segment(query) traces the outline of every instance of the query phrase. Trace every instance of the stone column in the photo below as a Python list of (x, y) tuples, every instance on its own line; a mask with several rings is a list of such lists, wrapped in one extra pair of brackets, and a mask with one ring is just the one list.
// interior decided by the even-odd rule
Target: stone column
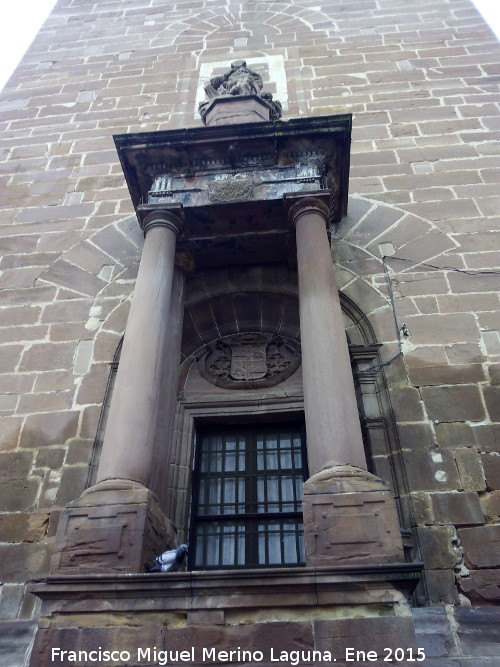
[(328, 207), (318, 199), (304, 197), (290, 209), (290, 216), (296, 230), (297, 256), (299, 283), (299, 302), (305, 410), (309, 469), (312, 474), (317, 473), (328, 461), (338, 465), (349, 464), (366, 468), (366, 463), (345, 329), (335, 277), (327, 231)]
[(156, 494), (152, 490), (156, 475), (155, 466), (168, 466), (168, 452), (171, 434), (165, 434), (163, 458), (160, 464), (157, 448), (157, 433), (161, 429), (162, 416), (176, 400), (175, 370), (179, 368), (179, 336), (171, 333), (180, 331), (182, 321), (184, 273), (177, 269), (174, 282), (176, 241), (181, 229), (181, 219), (168, 209), (150, 212), (144, 221), (145, 241), (128, 321), (101, 454), (96, 485), (88, 489), (61, 513), (51, 567), (52, 572), (62, 573), (141, 572), (152, 557), (175, 545), (175, 535), (172, 524), (163, 513)]
[[(182, 225), (178, 215), (165, 210), (149, 214), (144, 223), (145, 241), (122, 349), (118, 371), (109, 413), (97, 477), (97, 483), (110, 479), (121, 479), (134, 481), (149, 487), (152, 475), (156, 433), (162, 396), (161, 388), (164, 363), (168, 351), (169, 332), (172, 328), (170, 308), (174, 270), (176, 241)], [(176, 322), (182, 319), (182, 311), (176, 316)]]
[(367, 472), (349, 353), (326, 227), (328, 222), (328, 207), (319, 199), (304, 197), (291, 207), (290, 216), (296, 230), (302, 358), (308, 460), (311, 477), (304, 485), (303, 505), (306, 560), (308, 565), (366, 565), (403, 561), (403, 551), (396, 505), (384, 481)]

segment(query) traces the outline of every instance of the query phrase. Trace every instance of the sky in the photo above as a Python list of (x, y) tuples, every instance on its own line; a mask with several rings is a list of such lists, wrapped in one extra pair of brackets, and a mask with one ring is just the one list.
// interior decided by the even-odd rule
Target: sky
[[(1, 4), (0, 11), (0, 90), (4, 87), (7, 81), (31, 43), (43, 23), (56, 3), (56, 0), (0, 0)], [(500, 0), (471, 0), (490, 24), (500, 40)]]

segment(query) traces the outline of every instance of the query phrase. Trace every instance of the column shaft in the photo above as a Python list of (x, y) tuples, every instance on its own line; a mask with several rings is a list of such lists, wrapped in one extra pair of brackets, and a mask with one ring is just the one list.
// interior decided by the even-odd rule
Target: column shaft
[(146, 237), (126, 330), (115, 387), (113, 394), (96, 482), (112, 479), (123, 479), (130, 480), (149, 486), (153, 473), (156, 436), (161, 397), (161, 390), (165, 358), (168, 344), (169, 318), (176, 243), (180, 222), (173, 214), (163, 212), (158, 216), (153, 215), (146, 225)]
[(309, 470), (311, 475), (317, 472), (330, 460), (339, 465), (350, 464), (366, 468), (366, 464), (347, 342), (326, 227), (327, 218), (322, 202), (312, 199), (303, 199), (291, 209), (291, 215), (296, 227), (297, 257), (299, 280), (299, 301), (304, 392)]

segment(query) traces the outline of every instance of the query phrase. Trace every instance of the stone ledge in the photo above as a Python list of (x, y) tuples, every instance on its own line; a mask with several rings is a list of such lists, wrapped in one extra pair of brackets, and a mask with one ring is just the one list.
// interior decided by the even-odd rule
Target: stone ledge
[(365, 566), (308, 567), (276, 569), (272, 568), (238, 571), (226, 570), (173, 573), (97, 575), (51, 575), (42, 582), (32, 584), (31, 592), (44, 601), (45, 613), (59, 609), (65, 613), (100, 611), (105, 599), (107, 612), (115, 609), (123, 612), (129, 609), (154, 611), (167, 610), (265, 608), (271, 604), (274, 608), (332, 605), (397, 605), (406, 601), (417, 584), (423, 567), (421, 563), (401, 563)]

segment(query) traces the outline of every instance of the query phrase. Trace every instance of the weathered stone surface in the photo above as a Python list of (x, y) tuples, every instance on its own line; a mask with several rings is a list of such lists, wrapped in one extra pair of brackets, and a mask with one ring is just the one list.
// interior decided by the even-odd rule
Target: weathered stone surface
[(450, 570), (435, 569), (437, 570), (430, 570), (425, 572), (425, 576), (428, 599), (431, 604), (459, 604), (459, 598), (455, 580), (454, 571)]
[(434, 526), (430, 527), (417, 527), (417, 533), (423, 560), (427, 568), (432, 569), (445, 569), (454, 567), (461, 561), (461, 555), (458, 547), (456, 530), (450, 526)]
[(1, 663), (9, 667), (25, 667), (27, 654), (29, 656), (29, 647), (36, 630), (36, 621), (30, 620), (24, 621), (15, 620), (11, 621), (4, 621), (2, 624), (2, 631), (0, 635), (0, 659)]
[(3, 581), (10, 583), (24, 583), (26, 578), (26, 572), (29, 572), (32, 578), (42, 577), (48, 575), (49, 557), (49, 550), (48, 545), (41, 543), (19, 543), (17, 544), (6, 544), (0, 545), (0, 556), (2, 564), (2, 575)]
[(416, 386), (428, 386), (450, 384), (459, 384), (476, 382), (480, 382), (484, 380), (485, 376), (483, 368), (480, 364), (456, 364), (458, 365), (433, 366), (422, 367), (411, 369), (409, 374), (411, 382)]
[(454, 454), (462, 484), (462, 488), (466, 491), (484, 491), (486, 487), (485, 478), (479, 455), (476, 448), (458, 448), (454, 450)]
[(46, 533), (48, 522), (48, 514), (43, 513), (39, 514), (21, 513), (17, 513), (10, 514), (4, 513), (0, 514), (0, 542), (34, 542), (39, 541)]
[(472, 600), (476, 604), (498, 604), (500, 599), (500, 570), (496, 569), (483, 569), (479, 570), (470, 570), (468, 576), (459, 578), (460, 587), (464, 594)]
[(428, 449), (435, 446), (435, 437), (429, 424), (425, 423), (417, 423), (415, 424), (398, 424), (398, 431), (400, 438), (401, 445), (403, 449), (410, 449), (421, 448)]
[(480, 524), (484, 524), (484, 516), (480, 504), (478, 494), (474, 492), (468, 492), (456, 493), (434, 493), (430, 495), (432, 506), (432, 510), (437, 523), (446, 523), (453, 524), (457, 526)]
[(500, 489), (500, 455), (492, 453), (481, 455), (481, 461), (483, 465), (487, 486), (489, 490), (496, 490)]
[(17, 619), (24, 592), (24, 586), (17, 584), (3, 584), (0, 589), (0, 615), (3, 620), (12, 619)]
[(35, 466), (38, 468), (48, 468), (52, 470), (55, 470), (60, 468), (64, 460), (66, 454), (65, 449), (58, 447), (53, 448), (46, 448), (39, 450), (36, 457)]
[(461, 644), (462, 650), (465, 655), (478, 656), (493, 656), (498, 658), (498, 647), (500, 644), (500, 608), (474, 607), (459, 607), (454, 611), (455, 619), (458, 625), (457, 633)]
[(439, 421), (482, 421), (485, 417), (483, 405), (479, 389), (477, 386), (439, 386), (435, 387), (422, 387), (421, 392), (430, 418)]
[(34, 371), (57, 370), (71, 368), (75, 351), (75, 343), (35, 343), (24, 354), (19, 367), (20, 371)]
[(500, 424), (493, 424), (491, 425), (479, 425), (474, 427), (473, 431), (478, 448), (482, 451), (489, 452), (500, 452)]
[(399, 388), (391, 392), (391, 401), (396, 417), (397, 421), (422, 421), (424, 416), (423, 409), (419, 393), (416, 389), (409, 387)]
[(365, 618), (361, 617), (331, 621), (318, 620), (313, 623), (314, 627), (315, 643), (320, 650), (330, 650), (333, 656), (345, 656), (347, 647), (362, 651), (372, 650), (383, 659), (387, 657), (387, 653), (383, 652), (385, 648), (402, 648), (407, 649), (416, 647), (415, 633), (411, 617), (386, 616), (375, 618)]
[(407, 323), (409, 328), (412, 333), (412, 339), (417, 344), (445, 344), (474, 341), (478, 338), (479, 334), (476, 322), (474, 316), (469, 313), (464, 313), (460, 314), (446, 314), (407, 316)]
[(488, 568), (500, 566), (500, 525), (488, 525), (476, 527), (459, 529), (458, 533), (464, 549), (464, 554), (466, 565), (473, 568)]
[(109, 364), (93, 364), (88, 372), (83, 378), (77, 396), (77, 402), (80, 404), (102, 404), (103, 399), (110, 373), (110, 369)]
[(480, 500), (482, 509), (484, 513), (486, 521), (491, 522), (498, 522), (500, 518), (500, 491), (493, 491), (493, 492), (481, 495)]
[(187, 623), (192, 626), (209, 625), (219, 625), (224, 624), (224, 611), (222, 610), (210, 609), (212, 610), (196, 610), (189, 612), (188, 610), (187, 619)]
[(430, 607), (425, 608), (412, 608), (412, 614), (414, 621), (417, 646), (424, 648), (425, 652), (426, 658), (435, 657), (450, 657), (456, 653), (456, 650), (446, 611), (443, 607)]
[(2, 479), (7, 478), (21, 478), (27, 476), (33, 462), (33, 453), (28, 451), (11, 451), (0, 454), (0, 476)]
[(450, 450), (440, 448), (427, 450), (403, 452), (403, 458), (406, 468), (406, 472), (411, 490), (418, 491), (432, 490), (439, 491), (453, 490), (461, 488), (460, 479), (453, 455)]
[(411, 504), (416, 523), (419, 524), (428, 525), (434, 523), (434, 515), (432, 509), (429, 493), (412, 493), (410, 496)]
[(0, 434), (0, 452), (2, 452), (14, 449), (17, 445), (20, 430), (24, 419), (20, 417), (2, 417), (2, 431)]
[(90, 462), (94, 447), (94, 440), (76, 438), (69, 441), (68, 444), (65, 463), (68, 465), (81, 464), (87, 464)]
[(490, 419), (495, 422), (500, 422), (500, 387), (483, 387), (483, 393), (484, 397)]
[(75, 436), (78, 425), (79, 413), (75, 411), (69, 411), (65, 412), (56, 412), (30, 415), (26, 419), (20, 437), (20, 446), (28, 448), (36, 448), (47, 445), (56, 445), (64, 444), (68, 438)]
[(81, 466), (67, 466), (63, 469), (60, 482), (55, 500), (56, 505), (60, 506), (64, 506), (69, 502), (74, 500), (79, 497), (84, 490), (88, 479), (88, 468), (85, 464)]

